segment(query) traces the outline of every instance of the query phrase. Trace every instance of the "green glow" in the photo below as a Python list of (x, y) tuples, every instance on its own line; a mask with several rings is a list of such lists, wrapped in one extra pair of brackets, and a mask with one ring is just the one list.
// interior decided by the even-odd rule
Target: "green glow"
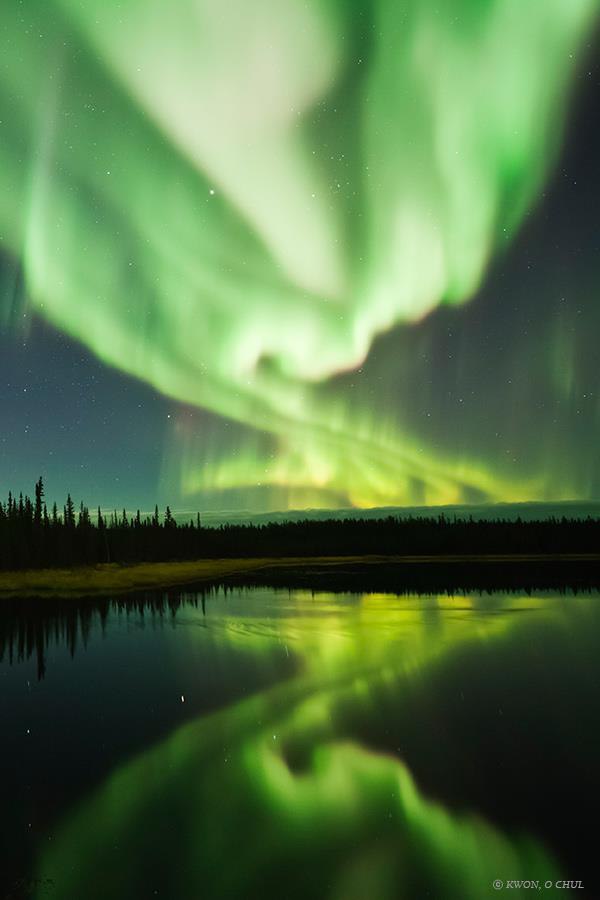
[[(366, 711), (376, 716), (382, 691), (389, 692), (400, 709), (407, 688), (451, 669), (453, 659), (484, 647), (490, 653), (522, 632), (527, 643), (527, 615), (499, 615), (498, 598), (414, 598), (366, 595), (356, 606), (320, 596), (317, 611), (309, 596), (281, 594), (276, 616), (263, 615), (243, 597), (246, 618), (227, 614), (210, 624), (218, 642), (228, 642), (269, 662), (269, 650), (284, 645), (300, 660), (299, 675), (225, 710), (186, 725), (153, 749), (118, 769), (63, 825), (43, 847), (38, 873), (48, 897), (54, 896), (45, 879), (52, 879), (57, 897), (124, 898), (143, 895), (151, 887), (177, 898), (252, 896), (277, 892), (285, 879), (288, 895), (385, 900), (392, 897), (438, 896), (480, 899), (483, 886), (498, 878), (556, 879), (556, 865), (534, 842), (522, 836), (506, 836), (478, 816), (454, 814), (422, 795), (401, 760), (369, 751), (351, 739), (353, 719)], [(557, 599), (509, 598), (508, 606), (535, 615), (535, 629), (543, 622), (562, 640), (564, 627), (584, 606), (572, 596), (564, 610)], [(299, 751), (303, 762), (298, 767), (289, 764)], [(200, 646), (206, 629), (196, 629)], [(495, 614), (484, 615), (488, 602)]]
[(549, 492), (543, 472), (510, 471), (462, 453), (427, 445), (394, 413), (383, 423), (366, 398), (332, 390), (330, 378), (362, 365), (376, 337), (398, 323), (415, 323), (441, 303), (462, 303), (476, 291), (491, 259), (502, 250), (535, 200), (554, 160), (577, 56), (597, 8), (594, 0), (474, 0), (346, 3), (333, 0), (222, 0), (128, 0), (117, 5), (100, 0), (6, 0), (0, 41), (0, 174), (3, 196), (0, 220), (1, 245), (23, 261), (32, 307), (110, 364), (145, 380), (170, 397), (209, 410), (245, 426), (233, 452), (210, 453), (205, 436), (176, 436), (164, 477), (183, 494), (265, 486), (285, 488), (288, 502), (356, 503), (456, 502), (474, 497), (511, 500), (542, 498)]

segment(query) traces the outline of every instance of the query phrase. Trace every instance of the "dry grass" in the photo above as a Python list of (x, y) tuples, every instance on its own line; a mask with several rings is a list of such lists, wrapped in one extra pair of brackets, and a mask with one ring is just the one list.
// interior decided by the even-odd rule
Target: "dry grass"
[(265, 559), (210, 559), (184, 562), (145, 563), (128, 565), (112, 564), (103, 564), (91, 567), (80, 567), (69, 569), (48, 569), (0, 572), (0, 596), (22, 595), (27, 596), (78, 596), (95, 594), (122, 593), (150, 588), (164, 588), (192, 582), (199, 582), (264, 567), (273, 561)]
[(336, 557), (209, 559), (193, 561), (129, 564), (103, 564), (91, 567), (78, 567), (70, 569), (52, 569), (0, 572), (0, 597), (14, 596), (67, 597), (113, 593), (117, 594), (146, 589), (163, 589), (185, 584), (213, 580), (224, 576), (241, 574), (263, 568), (286, 568), (300, 570), (317, 565), (321, 567), (373, 566), (398, 565), (427, 565), (475, 562), (499, 565), (515, 563), (548, 562), (600, 562), (600, 554), (528, 555), (495, 555), (479, 556), (465, 555), (447, 556), (358, 556)]

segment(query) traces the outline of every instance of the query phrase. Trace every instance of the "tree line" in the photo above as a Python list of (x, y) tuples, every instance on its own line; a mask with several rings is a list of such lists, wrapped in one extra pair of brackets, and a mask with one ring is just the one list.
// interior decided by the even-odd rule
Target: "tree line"
[(176, 523), (169, 506), (161, 516), (156, 505), (153, 515), (142, 517), (139, 509), (133, 516), (125, 510), (107, 515), (98, 507), (94, 518), (82, 501), (77, 509), (69, 492), (61, 510), (54, 501), (51, 510), (47, 506), (43, 481), (41, 476), (36, 483), (33, 500), (21, 493), (17, 499), (10, 491), (6, 503), (0, 502), (0, 569), (12, 569), (86, 565), (110, 562), (123, 562), (191, 558), (197, 554), (199, 546), (198, 536), (201, 530), (199, 515), (185, 524)]
[(106, 516), (99, 507), (94, 517), (82, 502), (77, 509), (69, 493), (61, 510), (54, 504), (48, 510), (42, 477), (35, 484), (34, 499), (21, 495), (17, 498), (10, 493), (6, 502), (0, 502), (0, 570), (32, 568), (227, 557), (316, 557), (320, 556), (502, 554), (519, 555), (600, 552), (600, 518), (575, 519), (553, 517), (534, 521), (496, 519), (482, 520), (449, 518), (444, 516), (370, 519), (331, 519), (253, 524), (225, 524), (218, 527), (202, 527), (199, 514), (184, 522), (177, 522), (168, 506), (162, 515), (156, 506), (153, 515), (128, 514), (126, 510)]

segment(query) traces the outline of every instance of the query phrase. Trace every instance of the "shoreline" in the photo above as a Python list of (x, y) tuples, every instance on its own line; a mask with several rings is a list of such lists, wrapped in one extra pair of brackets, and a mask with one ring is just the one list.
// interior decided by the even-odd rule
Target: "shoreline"
[(64, 569), (17, 570), (0, 572), (0, 599), (14, 597), (52, 597), (61, 598), (133, 593), (145, 590), (168, 589), (230, 579), (240, 585), (246, 576), (252, 577), (260, 572), (299, 577), (326, 575), (334, 578), (337, 573), (348, 575), (350, 570), (368, 577), (384, 570), (398, 572), (433, 567), (439, 571), (446, 565), (451, 571), (469, 566), (509, 570), (517, 567), (542, 569), (564, 565), (571, 570), (579, 563), (587, 566), (600, 563), (600, 554), (472, 555), (454, 555), (386, 556), (380, 555), (313, 557), (227, 558), (169, 562), (122, 564), (114, 563)]

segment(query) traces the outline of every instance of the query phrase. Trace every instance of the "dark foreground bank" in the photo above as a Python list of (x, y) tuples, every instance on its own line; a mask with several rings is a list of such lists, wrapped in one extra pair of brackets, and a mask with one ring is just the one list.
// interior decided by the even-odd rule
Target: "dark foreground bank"
[(145, 563), (125, 565), (110, 564), (64, 569), (37, 569), (0, 572), (0, 597), (35, 598), (115, 595), (150, 590), (168, 590), (185, 584), (205, 591), (218, 586), (273, 587), (329, 591), (408, 593), (454, 593), (462, 591), (519, 591), (548, 590), (576, 592), (600, 588), (600, 554), (468, 555), (428, 556), (362, 556), (205, 559), (183, 562)]

